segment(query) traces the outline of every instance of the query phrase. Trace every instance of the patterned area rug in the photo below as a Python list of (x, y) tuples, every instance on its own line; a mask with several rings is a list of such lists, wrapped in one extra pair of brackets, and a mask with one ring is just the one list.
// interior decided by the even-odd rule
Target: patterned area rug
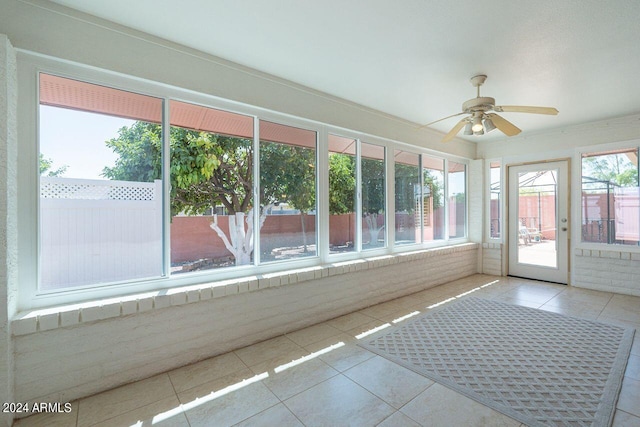
[(536, 309), (469, 297), (444, 306), (392, 330), (381, 332), (360, 344), (366, 348), (530, 426), (607, 426), (611, 424), (634, 334), (634, 330), (571, 317)]

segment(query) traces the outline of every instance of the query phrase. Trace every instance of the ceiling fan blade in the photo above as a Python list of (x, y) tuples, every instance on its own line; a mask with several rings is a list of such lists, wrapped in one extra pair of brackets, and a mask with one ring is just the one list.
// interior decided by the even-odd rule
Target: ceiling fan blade
[(507, 136), (513, 136), (519, 134), (521, 130), (510, 122), (505, 119), (497, 114), (492, 113), (487, 115), (492, 121), (497, 128)]
[(454, 138), (465, 125), (467, 121), (467, 119), (465, 118), (461, 120), (443, 137), (442, 142), (447, 142)]
[(437, 120), (426, 124), (419, 127), (419, 129), (426, 127), (441, 121), (454, 117), (464, 114), (467, 114), (464, 112), (459, 112), (461, 113), (454, 114)]
[(495, 106), (494, 110), (498, 112), (513, 112), (528, 113), (541, 114), (552, 115), (556, 115), (560, 112), (556, 108), (550, 107), (523, 106)]

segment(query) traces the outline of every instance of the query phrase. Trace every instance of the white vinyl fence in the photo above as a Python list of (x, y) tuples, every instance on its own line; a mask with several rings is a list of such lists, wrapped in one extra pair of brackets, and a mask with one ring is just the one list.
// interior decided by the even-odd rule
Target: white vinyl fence
[(162, 189), (160, 180), (150, 183), (122, 181), (75, 179), (54, 177), (40, 177), (40, 290), (49, 290), (160, 276), (162, 272)]

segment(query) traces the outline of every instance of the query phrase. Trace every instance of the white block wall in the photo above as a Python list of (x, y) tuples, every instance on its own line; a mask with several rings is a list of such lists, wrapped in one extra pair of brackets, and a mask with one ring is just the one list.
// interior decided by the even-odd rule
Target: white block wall
[(281, 275), (268, 275), (208, 288), (180, 290), (174, 293), (119, 303), (111, 301), (100, 306), (66, 312), (29, 317), (14, 322), (15, 368), (15, 400), (20, 401), (69, 401), (289, 332), (378, 303), (474, 274), (477, 270), (478, 244), (469, 244), (388, 256), (308, 269)]
[(502, 274), (502, 243), (483, 243), (482, 256), (482, 272), (485, 274), (501, 276)]
[(586, 288), (595, 290), (612, 292), (629, 295), (640, 296), (640, 253), (633, 253), (610, 250), (594, 250), (576, 249), (574, 253), (573, 286)]
[[(9, 321), (15, 309), (15, 290), (17, 279), (17, 190), (16, 181), (17, 159), (17, 81), (15, 52), (8, 38), (0, 33), (0, 264), (0, 403), (14, 401), (13, 392), (13, 351)], [(11, 425), (11, 414), (0, 412), (0, 425)]]

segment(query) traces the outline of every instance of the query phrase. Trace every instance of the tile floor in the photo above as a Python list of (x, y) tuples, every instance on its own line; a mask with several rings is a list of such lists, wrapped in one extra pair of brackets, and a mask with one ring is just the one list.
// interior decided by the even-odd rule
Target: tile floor
[[(444, 301), (472, 295), (640, 329), (640, 297), (625, 296), (521, 279), (475, 275), (470, 277), (377, 305), (288, 334), (74, 402), (72, 413), (60, 415), (44, 414), (16, 421), (16, 426), (207, 426), (522, 426), (518, 422), (447, 388), (357, 346), (358, 339), (386, 324), (397, 324)], [(636, 334), (615, 415), (613, 426), (640, 426), (640, 332)]]

